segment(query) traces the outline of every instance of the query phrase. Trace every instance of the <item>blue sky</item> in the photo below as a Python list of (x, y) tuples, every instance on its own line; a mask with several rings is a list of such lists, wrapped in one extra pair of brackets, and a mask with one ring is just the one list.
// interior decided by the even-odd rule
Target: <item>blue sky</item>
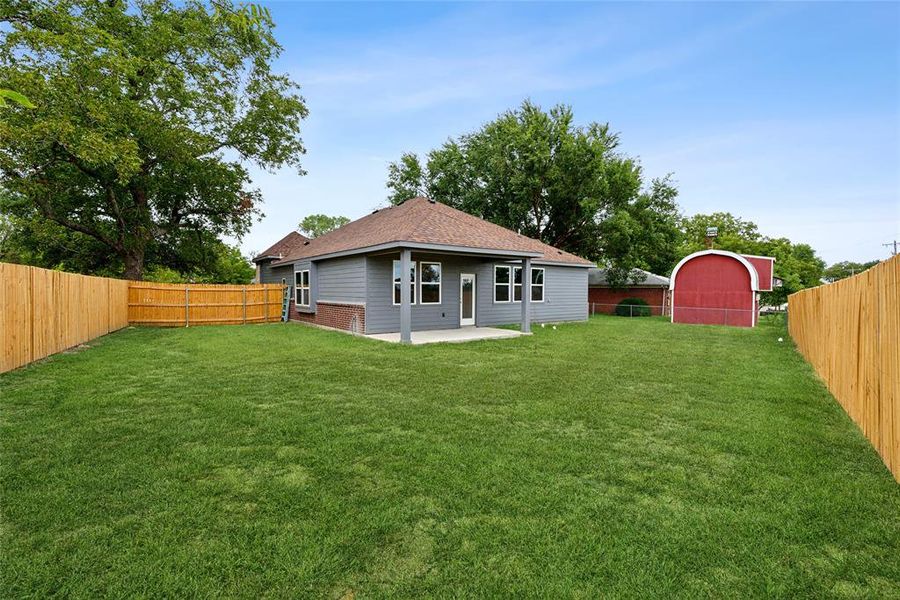
[(680, 191), (679, 202), (685, 214), (726, 211), (756, 222), (764, 234), (810, 243), (827, 262), (887, 257), (881, 244), (900, 237), (900, 3), (739, 4), (735, 3), (523, 4), (302, 3), (270, 2), (283, 52), (276, 67), (300, 83), (311, 112), (303, 127), (308, 175), (253, 171), (254, 183), (264, 192), (266, 217), (241, 241), (245, 252), (265, 249), (310, 213), (342, 214), (355, 219), (384, 204), (387, 165), (405, 151), (424, 153), (451, 137), (473, 130), (528, 97), (545, 107), (558, 103), (571, 104), (578, 122), (605, 121), (620, 133), (624, 152), (639, 158), (648, 179), (672, 173)]

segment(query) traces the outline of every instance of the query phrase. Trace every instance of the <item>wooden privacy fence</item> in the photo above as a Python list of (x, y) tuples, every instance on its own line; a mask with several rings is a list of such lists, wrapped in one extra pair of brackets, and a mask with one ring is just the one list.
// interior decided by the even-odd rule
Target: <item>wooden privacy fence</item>
[(876, 449), (896, 479), (900, 482), (900, 256), (896, 256), (858, 275), (830, 284), (802, 291), (789, 296), (789, 331), (799, 350), (825, 382), (828, 388)]
[(178, 284), (167, 284), (147, 282), (131, 282), (128, 295), (128, 321), (134, 324), (158, 326), (186, 326), (212, 324), (235, 324), (279, 321), (281, 317), (283, 286), (279, 284), (246, 285)]
[(169, 284), (129, 281), (81, 275), (0, 262), (0, 374), (132, 324), (159, 326), (189, 326), (205, 324), (235, 324), (280, 321), (284, 286), (278, 284), (251, 285)]
[(80, 275), (0, 262), (0, 342), (2, 346), (0, 357), (0, 373), (10, 370), (75, 346), (128, 325), (128, 281)]

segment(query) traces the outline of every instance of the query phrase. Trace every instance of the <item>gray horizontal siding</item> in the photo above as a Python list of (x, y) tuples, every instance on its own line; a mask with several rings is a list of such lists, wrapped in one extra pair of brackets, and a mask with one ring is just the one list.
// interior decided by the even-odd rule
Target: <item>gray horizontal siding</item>
[(294, 273), (299, 271), (310, 270), (310, 304), (309, 308), (296, 306), (296, 310), (303, 312), (315, 312), (316, 308), (317, 289), (316, 274), (316, 267), (307, 259), (294, 263), (291, 267), (291, 275), (289, 281), (291, 288), (292, 303), (296, 304), (296, 294), (294, 289), (296, 280)]
[(349, 257), (320, 261), (316, 263), (316, 269), (317, 299), (323, 301), (358, 303), (366, 303), (366, 258), (362, 256)]
[(366, 284), (365, 257), (359, 256), (319, 261), (312, 263), (309, 259), (302, 260), (281, 269), (286, 269), (285, 273), (289, 284), (292, 288), (291, 293), (294, 299), (294, 271), (310, 270), (310, 292), (311, 300), (309, 309), (303, 308), (302, 312), (316, 312), (316, 305), (319, 300), (324, 301), (354, 303), (364, 303), (366, 299), (365, 288)]
[[(442, 263), (442, 301), (440, 305), (426, 305), (416, 304), (412, 306), (412, 330), (443, 329), (459, 327), (459, 286), (461, 273), (472, 273), (476, 275), (476, 325), (485, 326), (521, 322), (521, 303), (493, 303), (493, 266), (505, 262), (448, 255), (426, 255), (413, 253), (413, 261), (434, 261)], [(545, 266), (545, 302), (532, 304), (532, 322), (549, 322), (585, 320), (588, 316), (588, 272), (586, 268), (551, 266)], [(395, 332), (399, 330), (399, 306), (392, 305), (392, 262), (400, 256), (383, 255), (368, 257), (366, 272), (366, 325), (367, 333)]]
[[(413, 330), (449, 329), (459, 327), (459, 285), (460, 273), (475, 273), (476, 260), (460, 257), (441, 255), (426, 255), (413, 253), (413, 261), (440, 262), (442, 271), (441, 304), (418, 304), (419, 290), (416, 291), (417, 303), (411, 307)], [(393, 260), (399, 259), (399, 255), (381, 255), (367, 258), (366, 333), (382, 333), (399, 331), (399, 307), (392, 304), (393, 282)]]
[(282, 283), (282, 279), (285, 279), (288, 284), (292, 284), (293, 268), (291, 265), (287, 265), (278, 267), (272, 267), (270, 263), (260, 263), (260, 279), (259, 283)]
[[(588, 316), (588, 269), (577, 267), (566, 267), (551, 265), (532, 265), (544, 268), (544, 302), (532, 302), (532, 321), (537, 323), (586, 320)], [(521, 321), (521, 303), (493, 303), (493, 264), (506, 264), (501, 262), (484, 264), (482, 270), (478, 272), (476, 285), (478, 297), (476, 317), (476, 324), (480, 326), (516, 323)]]

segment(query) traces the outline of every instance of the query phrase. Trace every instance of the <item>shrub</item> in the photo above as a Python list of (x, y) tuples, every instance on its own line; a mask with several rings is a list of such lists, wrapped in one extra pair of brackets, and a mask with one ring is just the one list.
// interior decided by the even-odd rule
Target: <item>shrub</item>
[(619, 316), (629, 317), (632, 316), (636, 317), (651, 316), (651, 310), (648, 304), (645, 300), (638, 298), (626, 298), (619, 302), (615, 309), (615, 314)]

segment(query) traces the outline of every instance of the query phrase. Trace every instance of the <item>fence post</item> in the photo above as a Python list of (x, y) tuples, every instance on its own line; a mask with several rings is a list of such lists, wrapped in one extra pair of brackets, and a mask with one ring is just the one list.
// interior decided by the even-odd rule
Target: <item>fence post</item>
[(189, 287), (185, 286), (185, 327), (189, 327)]
[(633, 305), (630, 304), (629, 306), (630, 312), (630, 318), (633, 318)]
[(243, 324), (246, 324), (247, 316), (247, 289), (245, 285), (243, 288)]
[(29, 301), (31, 312), (29, 319), (29, 342), (28, 363), (32, 362), (36, 359), (34, 355), (35, 349), (35, 325), (34, 294), (34, 275), (36, 267), (27, 267), (28, 271), (28, 279)]
[(264, 308), (264, 322), (268, 324), (268, 315), (269, 309), (268, 300), (269, 290), (266, 284), (264, 284), (263, 289), (264, 300), (263, 304)]

